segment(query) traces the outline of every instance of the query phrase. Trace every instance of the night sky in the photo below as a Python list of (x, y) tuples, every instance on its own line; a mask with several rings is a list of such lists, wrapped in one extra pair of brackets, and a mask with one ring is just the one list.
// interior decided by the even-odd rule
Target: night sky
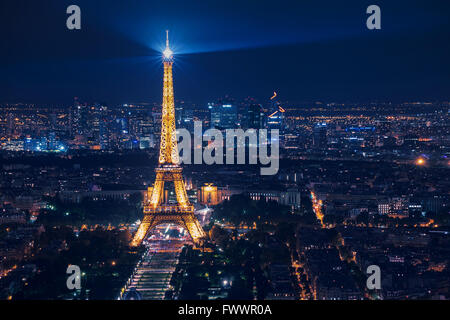
[[(302, 1), (228, 0), (186, 0), (180, 1), (119, 0), (0, 0), (0, 103), (20, 102), (55, 105), (69, 105), (76, 95), (83, 101), (111, 103), (161, 102), (162, 68), (160, 51), (164, 44), (165, 30), (169, 28), (175, 54), (175, 98), (202, 104), (227, 94), (238, 99), (251, 96), (263, 103), (277, 90), (281, 100), (294, 103), (320, 100), (346, 102), (422, 100), (448, 100), (450, 90), (450, 1), (442, 0), (337, 1), (331, 0)], [(82, 31), (71, 31), (66, 28), (66, 8), (72, 4), (80, 5), (82, 13)], [(366, 7), (372, 4), (380, 5), (382, 12), (382, 30), (371, 31), (366, 28)]]

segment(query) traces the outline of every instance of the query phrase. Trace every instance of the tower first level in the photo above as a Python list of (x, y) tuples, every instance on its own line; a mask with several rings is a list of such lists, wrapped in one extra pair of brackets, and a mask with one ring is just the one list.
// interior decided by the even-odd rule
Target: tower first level
[[(189, 201), (187, 195), (181, 167), (174, 165), (162, 165), (156, 169), (156, 179), (153, 188), (150, 188), (144, 204), (144, 218), (139, 227), (135, 235), (131, 244), (133, 246), (139, 246), (151, 230), (160, 224), (171, 223), (179, 225), (187, 230), (196, 245), (200, 244), (206, 237), (205, 233), (194, 214), (194, 207)], [(165, 190), (166, 183), (173, 183), (176, 195), (177, 203), (166, 203)]]

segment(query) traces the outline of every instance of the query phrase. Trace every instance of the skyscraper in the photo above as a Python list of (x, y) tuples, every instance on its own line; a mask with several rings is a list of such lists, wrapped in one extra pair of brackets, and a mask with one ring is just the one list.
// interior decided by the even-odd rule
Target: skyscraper
[(266, 120), (267, 122), (267, 127), (270, 129), (277, 129), (281, 131), (285, 130), (284, 129), (285, 109), (283, 108), (282, 107), (280, 102), (276, 99), (278, 94), (274, 91), (274, 95), (271, 97), (269, 107), (269, 113)]
[(261, 115), (262, 111), (261, 105), (257, 104), (251, 104), (253, 105), (249, 105), (247, 109), (245, 114), (243, 127), (246, 129), (260, 129), (262, 126), (262, 119)]
[(313, 144), (315, 148), (320, 149), (326, 148), (327, 144), (327, 124), (325, 123), (320, 123), (316, 124), (313, 130)]
[(228, 99), (226, 99), (216, 103), (209, 103), (208, 107), (211, 113), (211, 127), (219, 129), (233, 129), (237, 128), (237, 108), (234, 102)]

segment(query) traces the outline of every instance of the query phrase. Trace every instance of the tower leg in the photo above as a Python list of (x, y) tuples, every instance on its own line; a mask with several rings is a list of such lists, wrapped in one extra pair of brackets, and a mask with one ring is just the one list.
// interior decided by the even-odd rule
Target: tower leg
[(171, 223), (176, 224), (183, 227), (189, 234), (196, 245), (201, 245), (202, 241), (206, 238), (206, 235), (197, 219), (194, 214), (179, 214), (175, 215), (146, 215), (140, 225), (131, 243), (131, 247), (135, 247), (139, 246), (151, 230), (158, 225), (166, 223), (170, 224)]
[(190, 235), (194, 242), (194, 243), (198, 244), (200, 241), (206, 237), (206, 235), (203, 229), (197, 219), (193, 214), (188, 215), (182, 218), (184, 226)]
[(147, 235), (150, 230), (151, 230), (154, 218), (150, 215), (146, 215), (140, 225), (134, 236), (132, 241), (130, 245), (133, 247), (135, 247), (139, 246)]
[(164, 181), (163, 174), (161, 173), (157, 173), (157, 174), (152, 193), (150, 200), (150, 204), (155, 207), (156, 207), (161, 203), (163, 199), (164, 187)]
[(175, 192), (177, 197), (177, 201), (181, 206), (185, 206), (189, 204), (189, 199), (188, 201), (187, 193), (185, 187), (184, 180), (181, 174), (174, 174), (174, 182)]

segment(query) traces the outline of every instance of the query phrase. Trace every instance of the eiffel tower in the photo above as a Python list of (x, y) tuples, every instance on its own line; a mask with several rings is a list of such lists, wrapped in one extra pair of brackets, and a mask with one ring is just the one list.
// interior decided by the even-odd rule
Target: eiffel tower
[[(159, 166), (155, 169), (156, 175), (156, 179), (153, 188), (149, 188), (148, 196), (144, 205), (144, 217), (131, 243), (131, 246), (139, 246), (145, 238), (150, 230), (158, 225), (166, 223), (173, 223), (183, 226), (189, 233), (195, 244), (199, 245), (206, 235), (194, 214), (194, 208), (188, 199), (182, 174), (182, 169), (179, 164), (179, 159), (175, 123), (174, 93), (173, 86), (173, 77), (172, 73), (173, 63), (173, 53), (169, 45), (169, 37), (167, 32), (166, 48), (163, 53), (164, 75), (163, 98), (162, 112), (161, 135), (159, 158)], [(177, 202), (176, 204), (168, 204), (165, 198), (164, 184), (172, 181), (175, 190)]]

